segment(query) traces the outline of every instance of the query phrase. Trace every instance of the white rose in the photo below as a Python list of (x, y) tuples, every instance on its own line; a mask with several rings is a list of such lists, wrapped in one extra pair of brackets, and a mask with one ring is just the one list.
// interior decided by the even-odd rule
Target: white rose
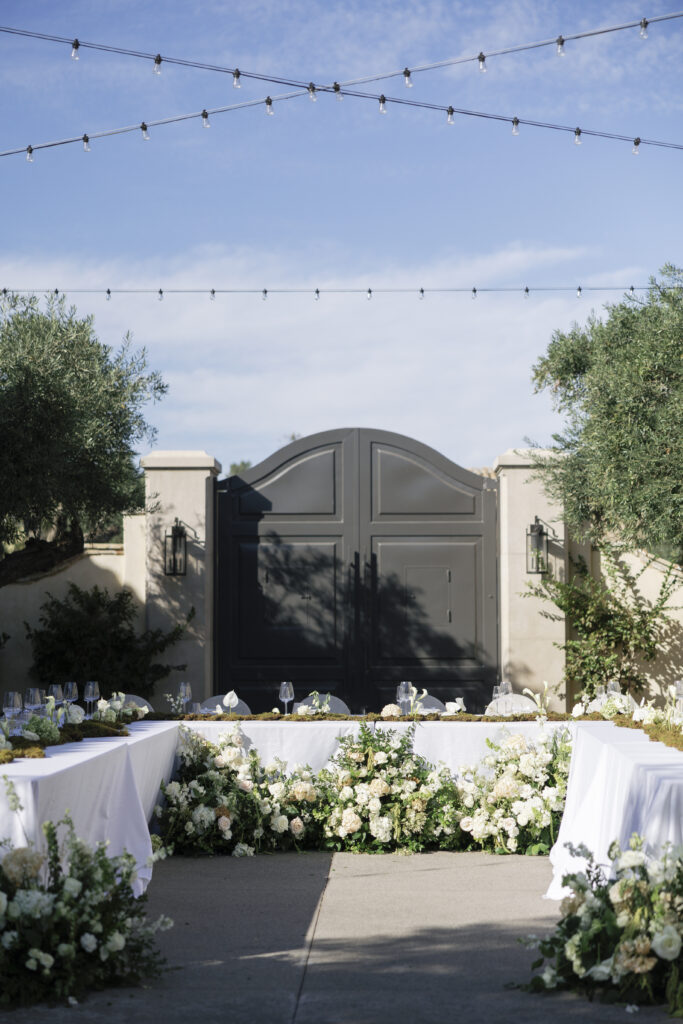
[(97, 703), (97, 709), (101, 714), (108, 710), (109, 706), (109, 702), (104, 699), (100, 699)]
[(125, 947), (126, 941), (123, 935), (118, 932), (113, 932), (107, 941), (106, 946), (110, 953), (121, 951)]
[(472, 817), (466, 816), (461, 819), (460, 824), (461, 829), (467, 832), (471, 832), (474, 825), (474, 821)]
[(632, 850), (627, 850), (621, 855), (617, 866), (619, 870), (627, 869), (642, 866), (645, 862), (645, 856), (642, 851)]
[(384, 719), (398, 717), (400, 717), (402, 713), (400, 708), (395, 704), (387, 704), (382, 708), (381, 713), (381, 717)]
[(663, 959), (671, 961), (677, 959), (681, 949), (681, 937), (675, 926), (669, 924), (664, 926), (660, 931), (655, 933), (651, 942), (651, 947), (657, 956)]
[(97, 941), (95, 937), (92, 933), (86, 932), (81, 936), (80, 943), (84, 950), (89, 953), (93, 952), (97, 947)]
[(289, 822), (286, 815), (279, 815), (271, 818), (271, 829), (276, 833), (280, 834), (288, 830)]
[(289, 826), (291, 832), (296, 838), (304, 832), (305, 827), (301, 818), (300, 817), (296, 817), (292, 819)]
[(64, 889), (71, 897), (78, 897), (82, 889), (82, 884), (79, 880), (72, 877), (67, 877), (64, 881)]

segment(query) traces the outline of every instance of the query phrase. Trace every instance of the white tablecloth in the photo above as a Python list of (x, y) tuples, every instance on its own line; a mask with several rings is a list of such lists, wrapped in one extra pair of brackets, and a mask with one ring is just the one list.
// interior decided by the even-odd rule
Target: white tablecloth
[[(434, 765), (445, 764), (451, 772), (457, 775), (463, 767), (477, 766), (491, 751), (486, 741), (499, 743), (506, 735), (521, 734), (531, 743), (539, 734), (539, 725), (535, 722), (492, 723), (483, 721), (479, 722), (417, 722), (414, 745), (415, 752)], [(563, 722), (548, 722), (544, 728), (548, 732), (567, 727), (573, 736), (576, 726), (576, 721)], [(377, 729), (395, 729), (402, 733), (411, 727), (409, 723), (377, 722)]]
[(570, 772), (566, 805), (558, 839), (550, 854), (554, 877), (546, 896), (558, 900), (567, 892), (562, 885), (562, 875), (581, 870), (585, 864), (580, 858), (572, 858), (564, 844), (570, 842), (576, 845), (583, 843), (592, 851), (598, 863), (608, 864), (608, 847), (616, 839), (624, 850), (632, 833), (636, 832), (646, 838), (646, 852), (657, 856), (665, 842), (683, 843), (683, 752), (650, 741), (643, 731), (619, 728), (611, 723), (583, 723), (577, 731)]
[(9, 837), (15, 846), (25, 846), (28, 839), (41, 849), (46, 848), (41, 824), (47, 820), (58, 821), (69, 810), (78, 836), (92, 845), (107, 840), (113, 856), (126, 850), (135, 857), (138, 870), (138, 880), (134, 888), (137, 896), (144, 890), (151, 877), (151, 868), (147, 863), (152, 851), (146, 816), (140, 801), (128, 745), (123, 739), (87, 739), (82, 742), (47, 748), (45, 759), (17, 760), (3, 767), (0, 774), (11, 779), (23, 809), (17, 813), (10, 812), (4, 785), (0, 786), (0, 838)]
[[(336, 751), (341, 737), (357, 735), (360, 730), (360, 722), (300, 722), (254, 721), (248, 720), (239, 722), (248, 749), (255, 748), (260, 753), (261, 761), (265, 766), (276, 757), (286, 762), (290, 772), (295, 764), (307, 765), (316, 772), (326, 766)], [(231, 723), (223, 721), (189, 721), (182, 723), (212, 742), (222, 733), (230, 729)]]

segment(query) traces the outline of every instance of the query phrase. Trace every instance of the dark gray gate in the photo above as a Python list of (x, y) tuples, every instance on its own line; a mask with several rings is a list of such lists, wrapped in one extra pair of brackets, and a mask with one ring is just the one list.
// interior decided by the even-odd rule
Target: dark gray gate
[(216, 483), (216, 693), (235, 688), (255, 712), (277, 705), (277, 686), (282, 679), (293, 679), (297, 699), (314, 690), (335, 692), (355, 711), (376, 710), (394, 698), (397, 681), (408, 679), (444, 700), (463, 694), (470, 710), (482, 709), (498, 672), (496, 515), (497, 483), (457, 466), (427, 446), (395, 433), (347, 428), (299, 439), (249, 471)]

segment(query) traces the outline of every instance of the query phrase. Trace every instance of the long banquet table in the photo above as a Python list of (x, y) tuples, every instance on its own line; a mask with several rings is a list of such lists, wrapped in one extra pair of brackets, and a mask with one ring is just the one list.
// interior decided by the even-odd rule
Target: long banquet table
[(550, 854), (554, 877), (546, 894), (548, 898), (559, 899), (569, 891), (562, 886), (562, 878), (565, 874), (583, 870), (586, 861), (571, 856), (565, 844), (584, 844), (594, 855), (596, 862), (607, 866), (609, 845), (616, 839), (625, 850), (633, 832), (646, 838), (645, 852), (656, 857), (665, 843), (683, 844), (683, 752), (653, 741), (641, 730), (620, 728), (611, 723), (585, 722), (577, 730), (572, 757), (565, 810), (557, 840)]
[[(94, 739), (47, 749), (45, 760), (18, 760), (2, 768), (0, 773), (12, 781), (23, 808), (19, 815), (10, 812), (5, 788), (0, 786), (0, 839), (8, 837), (14, 845), (24, 845), (28, 839), (41, 845), (43, 821), (60, 819), (68, 808), (79, 836), (92, 844), (106, 839), (113, 855), (126, 849), (135, 856), (138, 867), (137, 893), (143, 891), (151, 877), (151, 844), (147, 826), (158, 798), (160, 784), (173, 776), (180, 723), (142, 721), (129, 727), (129, 737)], [(625, 846), (632, 831), (646, 835), (649, 851), (657, 853), (664, 842), (683, 843), (683, 753), (650, 741), (642, 731), (622, 729), (610, 723), (572, 722), (546, 723), (545, 730), (567, 726), (575, 739), (566, 807), (558, 839), (551, 853), (554, 875), (547, 897), (562, 897), (562, 874), (579, 868), (564, 847), (564, 842), (584, 843), (604, 862), (610, 842), (616, 838)], [(258, 750), (265, 765), (276, 757), (290, 765), (307, 764), (317, 772), (330, 761), (342, 736), (357, 735), (362, 724), (358, 721), (270, 722), (241, 720), (245, 746)], [(434, 764), (443, 763), (453, 772), (481, 761), (489, 751), (486, 740), (499, 741), (506, 733), (520, 733), (532, 742), (540, 730), (536, 722), (417, 722), (413, 749)], [(212, 741), (233, 724), (225, 721), (196, 720), (181, 723)], [(371, 729), (409, 730), (409, 723), (368, 722)]]

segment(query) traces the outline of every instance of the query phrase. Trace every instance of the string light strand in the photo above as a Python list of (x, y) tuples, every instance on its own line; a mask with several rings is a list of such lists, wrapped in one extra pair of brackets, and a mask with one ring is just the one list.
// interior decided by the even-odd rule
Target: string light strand
[(416, 295), (421, 301), (431, 294), (468, 294), (474, 298), (483, 294), (519, 294), (526, 299), (535, 293), (575, 292), (578, 299), (586, 292), (621, 293), (634, 297), (636, 292), (649, 292), (652, 285), (632, 285), (627, 286), (601, 285), (586, 286), (580, 285), (497, 286), (483, 287), (455, 286), (416, 287), (329, 287), (325, 288), (295, 287), (265, 288), (260, 287), (216, 288), (111, 288), (107, 287), (27, 288), (4, 287), (0, 289), (0, 295), (6, 298), (13, 294), (35, 295), (39, 294), (64, 295), (102, 295), (108, 300), (117, 295), (156, 295), (160, 302), (168, 295), (206, 295), (212, 301), (221, 295), (260, 295), (264, 301), (272, 295), (310, 295), (317, 301), (325, 295), (363, 295), (368, 299), (380, 294)]

